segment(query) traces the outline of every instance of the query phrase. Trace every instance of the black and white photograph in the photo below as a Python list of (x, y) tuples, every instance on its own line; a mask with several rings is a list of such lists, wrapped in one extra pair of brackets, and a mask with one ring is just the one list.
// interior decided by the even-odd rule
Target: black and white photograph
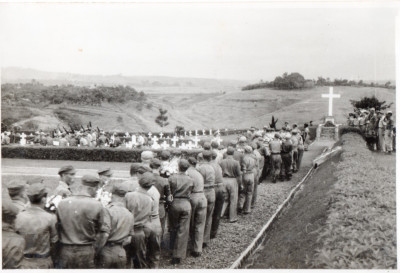
[(363, 269), (397, 270), (396, 155), (396, 87), (400, 75), (396, 65), (400, 60), (400, 1), (204, 1), (138, 1), (112, 2), (64, 1), (55, 3), (47, 1), (15, 2), (1, 0), (0, 4), (2, 269)]

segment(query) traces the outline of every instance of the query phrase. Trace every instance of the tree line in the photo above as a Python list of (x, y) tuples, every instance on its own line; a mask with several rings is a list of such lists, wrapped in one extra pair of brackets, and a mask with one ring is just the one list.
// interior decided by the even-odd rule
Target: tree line
[(12, 104), (33, 104), (37, 105), (44, 104), (60, 104), (65, 103), (69, 104), (88, 105), (100, 106), (103, 102), (114, 103), (123, 103), (129, 101), (137, 101), (141, 102), (146, 100), (146, 96), (143, 92), (139, 92), (129, 86), (124, 86), (120, 85), (116, 86), (102, 86), (86, 87), (71, 85), (58, 85), (46, 86), (34, 80), (29, 83), (23, 83), (13, 84), (7, 83), (1, 85), (1, 96), (3, 103)]
[(307, 89), (312, 88), (316, 86), (346, 86), (369, 87), (378, 87), (382, 88), (395, 89), (395, 85), (394, 85), (389, 81), (384, 84), (374, 83), (375, 82), (366, 83), (362, 80), (357, 81), (344, 79), (335, 79), (331, 80), (329, 77), (325, 78), (321, 76), (316, 80), (312, 79), (305, 79), (304, 76), (296, 72), (289, 74), (286, 71), (282, 76), (278, 76), (272, 81), (260, 81), (259, 83), (247, 85), (242, 88), (242, 91), (252, 90), (257, 89), (268, 88), (282, 90), (296, 90)]

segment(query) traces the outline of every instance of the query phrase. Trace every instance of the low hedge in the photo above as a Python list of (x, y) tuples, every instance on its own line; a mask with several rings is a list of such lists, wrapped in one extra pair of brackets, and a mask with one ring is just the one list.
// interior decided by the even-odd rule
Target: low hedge
[[(74, 147), (59, 147), (53, 146), (49, 147), (43, 146), (29, 146), (11, 145), (9, 146), (2, 146), (1, 152), (2, 154), (2, 158), (12, 158), (35, 159), (58, 160), (87, 161), (99, 161), (122, 162), (140, 162), (140, 156), (143, 151), (153, 151), (158, 158), (162, 150), (160, 149), (135, 149), (113, 148)], [(185, 150), (171, 149), (170, 152), (175, 155), (180, 154), (185, 158), (192, 156), (197, 156), (202, 150), (198, 149), (194, 150)]]

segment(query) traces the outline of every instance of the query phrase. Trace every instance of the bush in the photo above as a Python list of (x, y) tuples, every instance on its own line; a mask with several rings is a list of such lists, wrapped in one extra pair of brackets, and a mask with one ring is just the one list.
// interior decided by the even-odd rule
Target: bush
[[(140, 156), (143, 151), (150, 150), (154, 152), (158, 156), (162, 150), (144, 149), (131, 149), (115, 148), (71, 147), (62, 147), (30, 146), (14, 146), (2, 146), (1, 152), (2, 154), (2, 158), (12, 158), (35, 159), (58, 160), (87, 161), (99, 161), (122, 162), (140, 162)], [(171, 149), (171, 153), (176, 155), (181, 153), (184, 158), (187, 158), (191, 156), (195, 156), (202, 151), (200, 150), (185, 150)]]
[(346, 134), (350, 133), (354, 133), (358, 134), (363, 137), (364, 141), (365, 140), (365, 136), (360, 129), (361, 128), (349, 126), (340, 126), (339, 131), (339, 137), (341, 137)]

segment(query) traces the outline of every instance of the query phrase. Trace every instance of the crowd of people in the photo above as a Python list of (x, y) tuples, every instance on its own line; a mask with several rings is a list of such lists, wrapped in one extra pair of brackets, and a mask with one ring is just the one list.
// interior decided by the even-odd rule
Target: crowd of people
[(78, 181), (75, 177), (76, 171), (72, 165), (59, 168), (60, 182), (54, 190), (47, 189), (41, 179), (14, 180), (2, 189), (2, 245), (3, 269), (20, 268), (59, 268), (63, 269), (114, 268), (159, 268), (161, 250), (171, 254), (171, 263), (177, 265), (189, 254), (195, 257), (201, 256), (203, 249), (209, 246), (217, 236), (221, 217), (226, 217), (231, 224), (238, 221), (238, 214), (249, 214), (256, 205), (258, 185), (270, 177), (273, 183), (291, 179), (293, 173), (299, 170), (304, 152), (309, 142), (307, 125), (302, 133), (296, 125), (286, 123), (278, 133), (268, 127), (263, 130), (253, 129), (224, 147), (216, 141), (205, 142), (200, 153), (196, 157), (174, 158), (168, 150), (164, 150), (156, 157), (152, 151), (142, 151), (141, 161), (130, 166), (130, 178), (123, 181), (113, 180), (113, 171), (108, 168), (97, 171), (99, 176), (85, 175)]
[(395, 136), (396, 130), (392, 115), (392, 111), (388, 110), (385, 114), (383, 111), (375, 111), (375, 108), (370, 108), (369, 110), (363, 109), (358, 109), (353, 113), (349, 113), (348, 120), (348, 125), (352, 127), (358, 127), (365, 136), (370, 149), (391, 154), (395, 149)]

